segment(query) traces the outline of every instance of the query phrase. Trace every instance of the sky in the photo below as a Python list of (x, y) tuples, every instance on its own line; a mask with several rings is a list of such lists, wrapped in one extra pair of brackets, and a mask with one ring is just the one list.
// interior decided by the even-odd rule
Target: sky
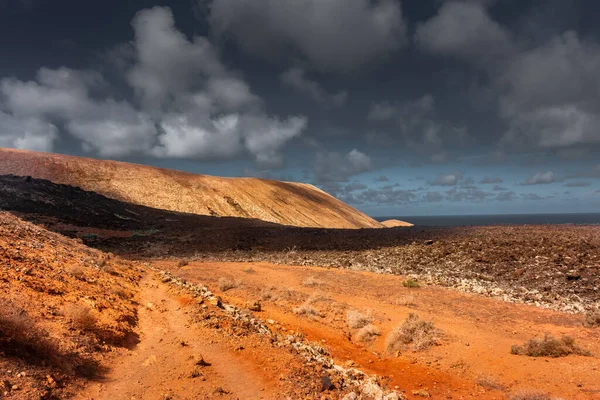
[(594, 0), (187, 0), (172, 2), (147, 1), (0, 0), (0, 146), (125, 161), (220, 176), (249, 176), (311, 183), (372, 216), (600, 212), (600, 24), (600, 3)]

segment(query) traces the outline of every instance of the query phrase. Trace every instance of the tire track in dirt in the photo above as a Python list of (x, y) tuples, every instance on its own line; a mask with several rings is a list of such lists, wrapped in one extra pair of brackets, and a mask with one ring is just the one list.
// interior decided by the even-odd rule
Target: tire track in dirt
[[(212, 398), (213, 394), (232, 399), (265, 399), (276, 398), (268, 381), (273, 378), (266, 375), (260, 365), (251, 359), (244, 359), (238, 354), (232, 354), (231, 349), (211, 339), (212, 332), (204, 332), (202, 328), (190, 326), (185, 308), (169, 293), (167, 286), (148, 276), (141, 284), (142, 294), (140, 298), (139, 321), (140, 342), (136, 348), (117, 358), (109, 375), (101, 381), (90, 384), (86, 390), (75, 398), (80, 400), (103, 399), (195, 399)], [(211, 365), (203, 367), (196, 366), (200, 355)], [(199, 373), (199, 377), (191, 378), (194, 371)]]

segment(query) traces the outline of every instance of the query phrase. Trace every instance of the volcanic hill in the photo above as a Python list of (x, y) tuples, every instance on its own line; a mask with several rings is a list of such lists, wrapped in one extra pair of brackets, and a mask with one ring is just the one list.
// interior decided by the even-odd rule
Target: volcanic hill
[(342, 228), (350, 229), (367, 228), (380, 228), (384, 225), (310, 184), (286, 182), (253, 178), (229, 178), (201, 175), (122, 162), (100, 160), (56, 154), (7, 149), (0, 149), (0, 175), (10, 174), (48, 180), (56, 183), (74, 186), (87, 191), (92, 191), (117, 200), (159, 209), (212, 216), (254, 218), (279, 224), (303, 227)]

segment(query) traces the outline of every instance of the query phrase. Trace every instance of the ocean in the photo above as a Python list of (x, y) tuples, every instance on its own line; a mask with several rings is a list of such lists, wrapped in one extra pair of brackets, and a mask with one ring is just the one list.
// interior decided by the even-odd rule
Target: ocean
[(382, 217), (373, 217), (378, 221), (384, 221), (390, 219), (396, 219), (412, 223), (417, 226), (477, 226), (500, 225), (528, 225), (551, 224), (592, 224), (596, 225), (600, 224), (600, 213), (570, 213), (566, 214), (509, 214), (487, 215), (452, 215), (430, 216), (404, 216)]

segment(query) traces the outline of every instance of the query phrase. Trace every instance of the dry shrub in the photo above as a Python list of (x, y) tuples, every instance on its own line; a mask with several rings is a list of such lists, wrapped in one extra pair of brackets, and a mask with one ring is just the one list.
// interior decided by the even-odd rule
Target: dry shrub
[(584, 324), (587, 328), (600, 327), (600, 310), (596, 310), (598, 311), (588, 313), (586, 316)]
[(387, 335), (386, 342), (386, 346), (387, 352), (391, 354), (398, 351), (407, 346), (411, 346), (414, 351), (418, 351), (426, 349), (434, 345), (438, 344), (439, 338), (439, 330), (435, 328), (432, 322), (425, 321), (421, 319), (416, 315), (411, 313), (403, 323)]
[(564, 357), (573, 354), (585, 356), (591, 356), (590, 352), (583, 349), (575, 345), (574, 339), (568, 336), (563, 336), (560, 340), (546, 334), (542, 340), (536, 339), (537, 338), (531, 339), (522, 346), (513, 345), (511, 349), (511, 353), (517, 355), (524, 355), (532, 357), (554, 357), (552, 358)]
[(177, 264), (177, 267), (180, 268), (181, 268), (188, 265), (189, 263), (189, 261), (185, 259), (181, 259)]
[(314, 287), (324, 285), (324, 282), (318, 279), (314, 276), (310, 276), (303, 280), (302, 285), (308, 287)]
[(97, 319), (90, 308), (85, 305), (71, 304), (66, 307), (65, 312), (67, 316), (71, 319), (75, 327), (84, 331), (92, 331), (96, 330), (97, 326)]
[(481, 375), (477, 378), (476, 383), (479, 385), (489, 390), (503, 391), (507, 388), (505, 386), (497, 382), (494, 378), (487, 375)]
[(113, 276), (118, 276), (118, 277), (122, 276), (122, 270), (116, 266), (111, 264), (106, 263), (101, 269), (104, 272), (109, 274)]
[(302, 305), (293, 309), (294, 314), (309, 316), (310, 317), (320, 317), (321, 315), (318, 310), (309, 304), (306, 304), (306, 303)]
[(420, 283), (416, 280), (412, 279), (408, 279), (408, 280), (403, 281), (403, 286), (407, 288), (418, 288), (420, 287)]
[(54, 365), (59, 352), (58, 345), (53, 342), (47, 332), (43, 329), (37, 326), (34, 320), (28, 315), (26, 311), (7, 300), (0, 299), (0, 348), (5, 355), (17, 357), (36, 362), (47, 362)]
[(333, 301), (331, 298), (324, 294), (320, 292), (316, 292), (309, 296), (310, 297), (306, 300), (306, 304), (312, 305), (321, 302), (329, 302)]
[(248, 274), (255, 273), (255, 269), (254, 271), (253, 267), (248, 267), (243, 269), (243, 272), (248, 273)]
[(370, 324), (363, 327), (358, 331), (356, 335), (356, 339), (361, 342), (370, 342), (374, 340), (377, 336), (381, 336), (381, 332), (380, 329), (373, 325)]
[(37, 325), (35, 321), (28, 315), (26, 311), (7, 300), (0, 299), (0, 351), (4, 356), (16, 357), (33, 364), (43, 366), (50, 365), (56, 367), (69, 374), (75, 373), (80, 376), (88, 378), (95, 377), (100, 373), (104, 372), (98, 362), (91, 358), (85, 358), (78, 354), (73, 352), (66, 354), (61, 351), (59, 343), (51, 337), (47, 331)]
[(302, 300), (302, 294), (288, 288), (278, 290), (274, 287), (264, 288), (261, 292), (261, 297), (262, 301), (271, 301), (276, 303), (286, 301)]
[(68, 274), (79, 280), (84, 281), (86, 280), (86, 275), (84, 271), (80, 266), (74, 265), (70, 266), (67, 270)]
[(234, 288), (236, 288), (240, 286), (242, 282), (240, 281), (234, 281), (230, 279), (223, 277), (221, 277), (218, 281), (218, 286), (220, 290), (224, 292)]
[(371, 313), (363, 314), (355, 310), (349, 310), (346, 315), (347, 324), (350, 329), (357, 329), (362, 328), (368, 325), (372, 322), (372, 318), (370, 314)]
[(112, 293), (118, 297), (124, 300), (128, 300), (132, 298), (133, 298), (133, 293), (125, 289), (122, 288), (112, 289)]
[(394, 302), (395, 305), (402, 306), (412, 306), (416, 305), (416, 301), (414, 296), (410, 295), (405, 295), (407, 296), (401, 296), (397, 298)]
[(560, 399), (553, 398), (549, 395), (545, 393), (531, 390), (522, 390), (517, 392), (510, 397), (510, 400), (558, 400)]

